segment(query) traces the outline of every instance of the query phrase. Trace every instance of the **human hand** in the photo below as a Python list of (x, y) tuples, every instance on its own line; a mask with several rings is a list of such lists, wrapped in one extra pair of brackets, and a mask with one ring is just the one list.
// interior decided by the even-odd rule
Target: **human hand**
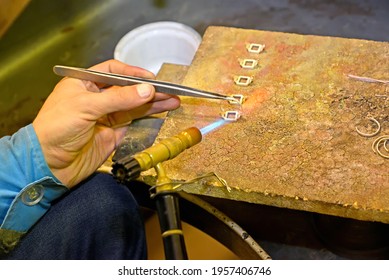
[[(126, 125), (133, 120), (152, 114), (174, 109), (181, 105), (178, 97), (156, 92), (153, 86), (145, 84), (124, 87), (103, 85), (71, 78), (64, 78), (56, 86), (44, 104), (33, 123), (33, 125), (41, 145), (45, 159), (53, 174), (66, 186), (72, 187), (93, 173), (109, 156), (122, 140), (127, 129)], [(90, 69), (126, 75), (154, 78), (153, 74), (141, 68), (129, 66), (115, 60), (110, 60), (97, 65)]]

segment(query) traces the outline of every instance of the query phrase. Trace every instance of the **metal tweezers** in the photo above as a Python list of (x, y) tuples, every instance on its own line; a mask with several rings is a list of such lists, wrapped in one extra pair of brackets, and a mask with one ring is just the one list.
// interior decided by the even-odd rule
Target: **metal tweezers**
[(60, 76), (75, 78), (110, 85), (126, 86), (144, 83), (150, 84), (154, 86), (156, 91), (159, 92), (175, 95), (195, 97), (226, 100), (229, 101), (236, 101), (235, 97), (205, 91), (189, 87), (167, 82), (130, 76), (97, 71), (88, 69), (57, 65), (53, 67), (54, 73)]

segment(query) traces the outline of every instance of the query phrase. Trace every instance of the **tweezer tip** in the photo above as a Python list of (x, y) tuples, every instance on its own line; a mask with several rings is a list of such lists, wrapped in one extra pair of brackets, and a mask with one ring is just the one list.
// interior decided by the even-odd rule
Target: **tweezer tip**
[(225, 99), (225, 100), (229, 101), (236, 102), (238, 101), (233, 97), (229, 96), (226, 96)]

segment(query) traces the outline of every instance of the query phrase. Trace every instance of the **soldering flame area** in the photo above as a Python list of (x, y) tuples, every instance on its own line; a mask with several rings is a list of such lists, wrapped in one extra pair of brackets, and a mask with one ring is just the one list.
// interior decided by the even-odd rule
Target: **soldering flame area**
[(200, 129), (200, 131), (203, 136), (221, 127), (229, 122), (230, 121), (228, 121), (224, 119), (220, 119)]
[(241, 116), (240, 110), (235, 110), (227, 110), (222, 113), (221, 118), (210, 124), (200, 129), (200, 131), (203, 136), (223, 126), (228, 123), (237, 121)]

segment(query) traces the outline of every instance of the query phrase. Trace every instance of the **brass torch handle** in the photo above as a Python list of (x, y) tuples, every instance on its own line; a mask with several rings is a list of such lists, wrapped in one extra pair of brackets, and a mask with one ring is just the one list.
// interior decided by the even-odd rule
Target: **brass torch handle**
[(138, 177), (141, 171), (145, 171), (154, 167), (161, 162), (172, 159), (185, 150), (202, 141), (202, 135), (199, 129), (194, 126), (183, 131), (177, 135), (163, 140), (156, 144), (132, 156), (127, 156), (117, 161), (113, 165), (112, 174), (121, 181), (129, 181)]

